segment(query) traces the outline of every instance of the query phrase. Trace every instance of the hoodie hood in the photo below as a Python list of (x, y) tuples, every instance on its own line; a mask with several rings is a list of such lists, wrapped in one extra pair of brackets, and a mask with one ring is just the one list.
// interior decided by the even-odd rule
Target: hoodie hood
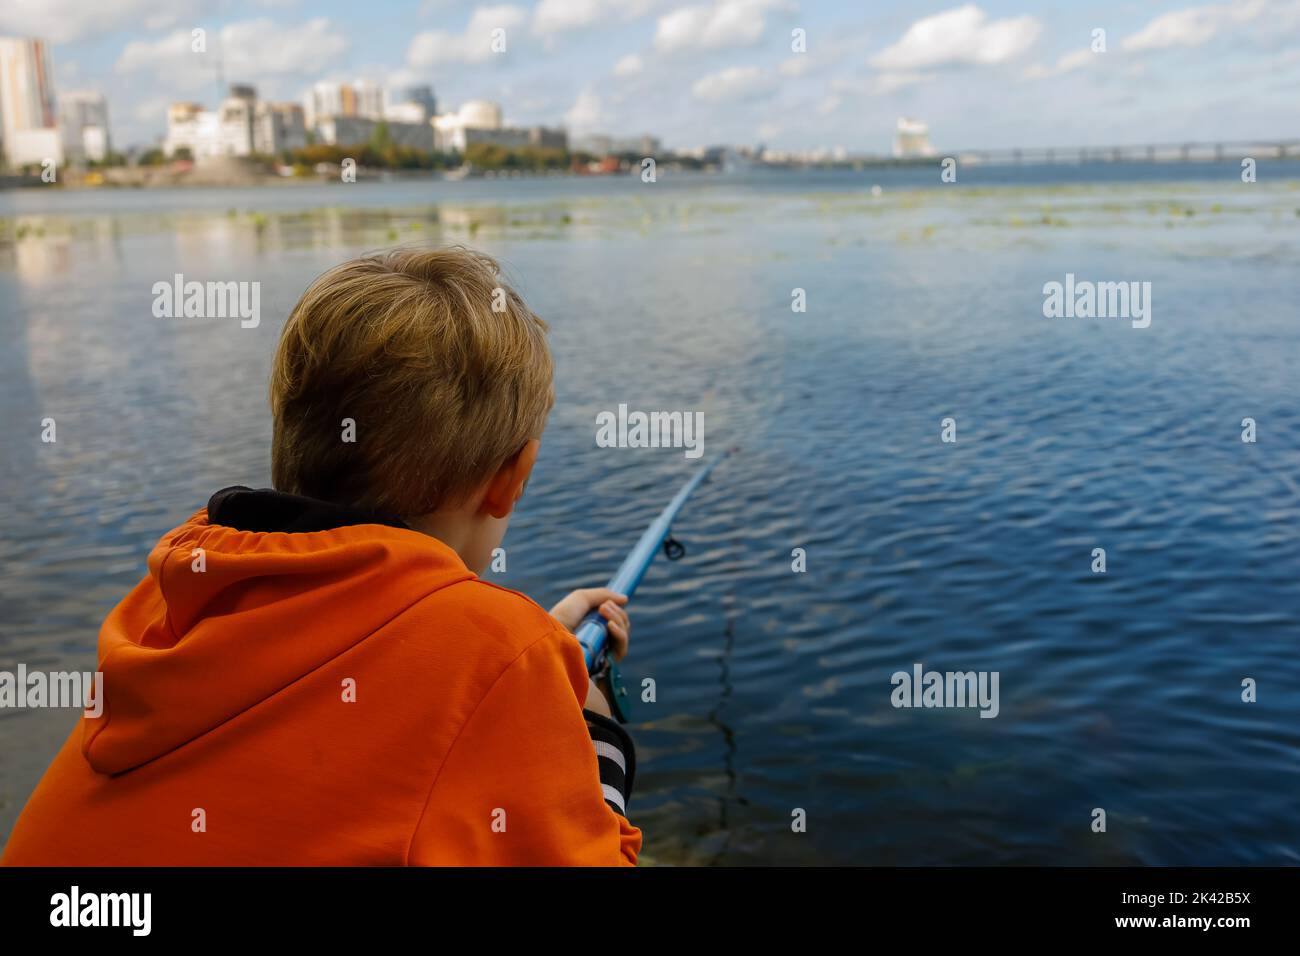
[(249, 710), (362, 641), (417, 602), (444, 587), (475, 578), (456, 553), (442, 542), (408, 528), (398, 519), (277, 492), (234, 487), (216, 493), (206, 508), (162, 538), (148, 559), (148, 576), (109, 614), (100, 633), (99, 654), (104, 712), (99, 718), (83, 718), (82, 754), (102, 774), (120, 774), (177, 748)]

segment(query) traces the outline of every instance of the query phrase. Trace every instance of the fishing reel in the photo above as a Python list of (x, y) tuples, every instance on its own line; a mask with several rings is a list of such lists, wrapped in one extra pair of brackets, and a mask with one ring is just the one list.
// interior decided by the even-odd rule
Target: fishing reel
[(591, 674), (591, 678), (604, 693), (609, 703), (612, 715), (621, 723), (628, 723), (630, 718), (631, 695), (622, 678), (621, 670), (611, 657), (604, 655), (596, 671)]

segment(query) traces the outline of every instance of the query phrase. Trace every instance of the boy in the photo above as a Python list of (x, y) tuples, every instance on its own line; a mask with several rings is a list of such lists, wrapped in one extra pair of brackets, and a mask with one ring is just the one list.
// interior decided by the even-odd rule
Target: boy
[(529, 477), (554, 395), (546, 326), (501, 279), (495, 261), (465, 249), (395, 252), (348, 261), (324, 274), (305, 292), (283, 328), (271, 379), (273, 490), (223, 489), (187, 522), (164, 536), (149, 557), (149, 575), (108, 615), (99, 638), (103, 714), (82, 719), (32, 795), (9, 838), (3, 863), (20, 865), (634, 865), (642, 838), (624, 815), (635, 767), (632, 743), (589, 678), (571, 630), (593, 606), (608, 620), (613, 655), (626, 653), (629, 623), (621, 597), (603, 589), (575, 591), (548, 613), (522, 595), (480, 580)]

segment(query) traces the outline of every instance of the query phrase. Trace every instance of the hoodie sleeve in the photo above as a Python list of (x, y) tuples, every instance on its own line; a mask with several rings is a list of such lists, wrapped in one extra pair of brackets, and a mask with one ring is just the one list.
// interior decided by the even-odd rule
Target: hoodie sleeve
[[(580, 652), (571, 634), (557, 630), (532, 644), (500, 675), (468, 719), (438, 772), (407, 856), (410, 865), (583, 866), (635, 865), (642, 835), (616, 808), (626, 800), (616, 768), (620, 755), (629, 771), (630, 738), (612, 742), (607, 727), (591, 726), (582, 709), (588, 681)], [(626, 753), (614, 754), (623, 741)]]

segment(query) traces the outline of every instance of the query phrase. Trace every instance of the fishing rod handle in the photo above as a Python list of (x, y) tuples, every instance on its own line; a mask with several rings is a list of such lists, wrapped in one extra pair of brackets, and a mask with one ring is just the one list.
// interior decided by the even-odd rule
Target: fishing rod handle
[(598, 671), (603, 664), (608, 633), (606, 620), (596, 608), (585, 615), (574, 632), (583, 651), (589, 674)]
[(605, 696), (613, 717), (621, 723), (627, 723), (629, 719), (631, 699), (615, 660), (607, 654), (607, 622), (596, 610), (585, 616), (575, 633), (583, 650), (589, 675)]

